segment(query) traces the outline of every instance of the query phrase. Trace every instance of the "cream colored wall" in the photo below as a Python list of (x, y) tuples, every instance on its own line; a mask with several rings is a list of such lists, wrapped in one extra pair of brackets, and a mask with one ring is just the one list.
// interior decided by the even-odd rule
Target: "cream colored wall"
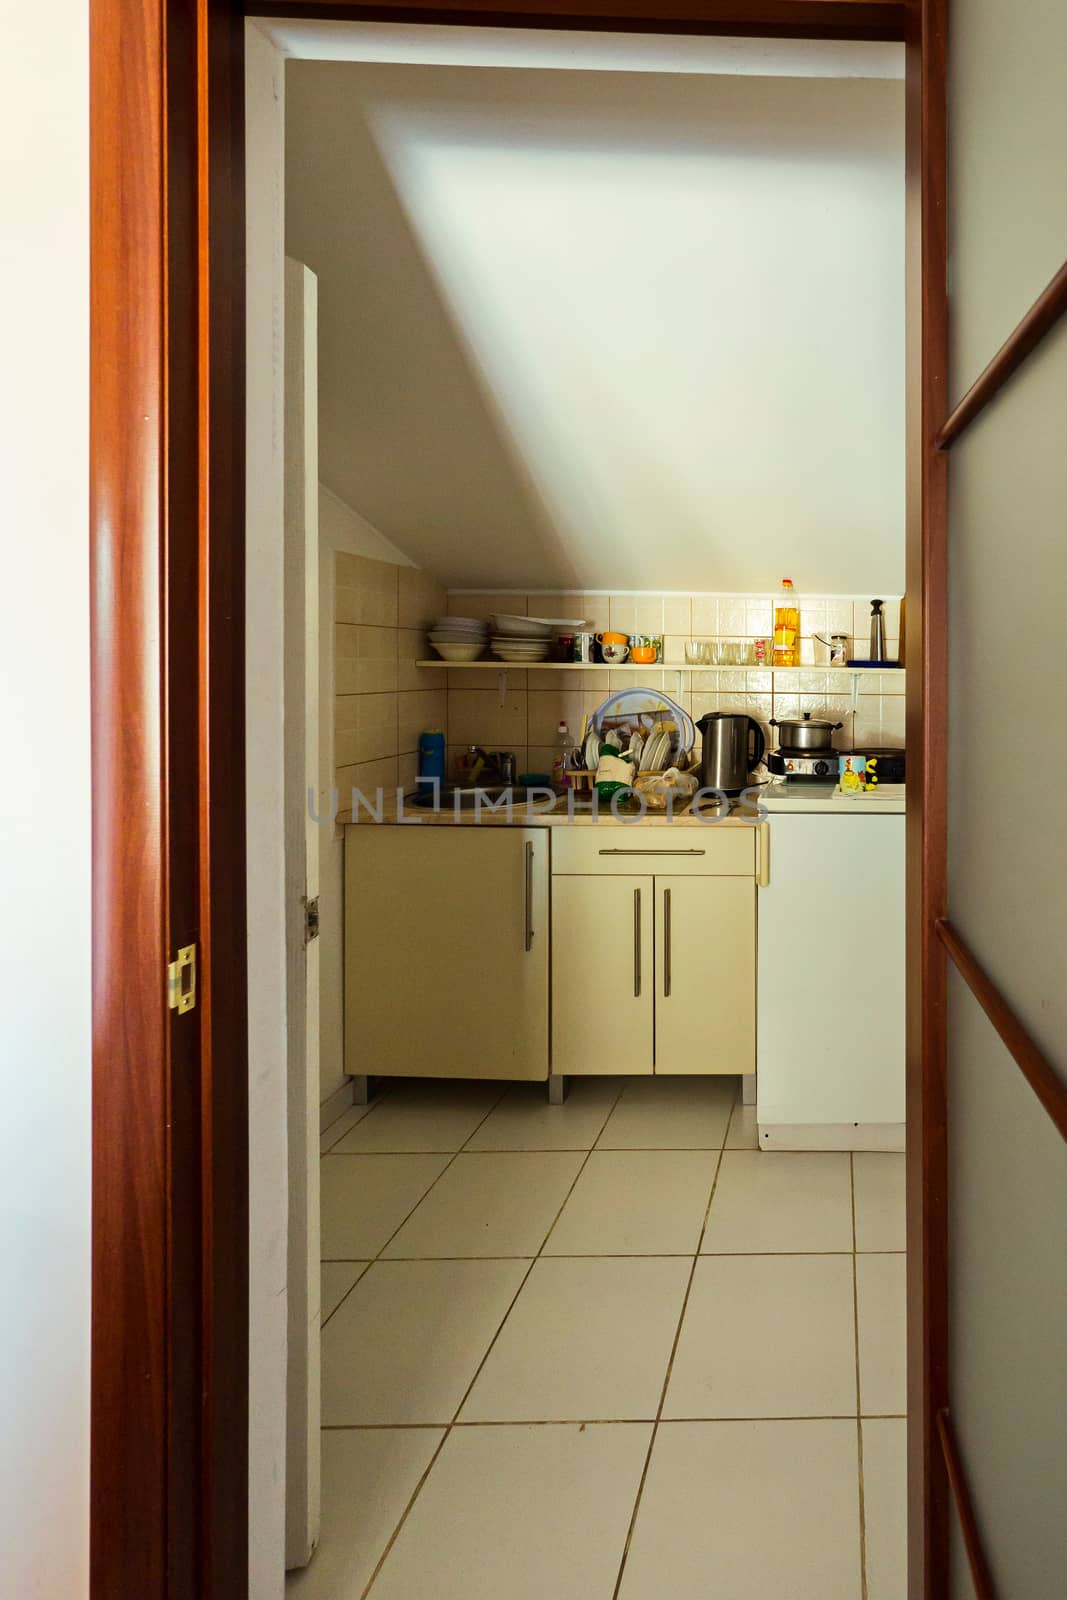
[(672, 73), (513, 70), (291, 61), (287, 73), (288, 251), (316, 271), (321, 289), (322, 476), (419, 564), (460, 587), (751, 589), (786, 571), (808, 589), (903, 586), (903, 87), (902, 82)]
[[(591, 619), (595, 628), (663, 635), (666, 670), (651, 668), (641, 674), (592, 672), (560, 674), (540, 669), (507, 670), (504, 704), (500, 703), (497, 675), (454, 666), (447, 671), (449, 756), (451, 765), (468, 744), (516, 751), (520, 771), (550, 772), (559, 720), (577, 737), (583, 715), (596, 709), (610, 689), (645, 685), (662, 689), (696, 719), (714, 710), (745, 711), (762, 724), (770, 744), (778, 742), (769, 718), (811, 713), (849, 722), (852, 683), (848, 675), (814, 665), (820, 657), (812, 632), (845, 631), (854, 636), (854, 655), (868, 657), (870, 600), (850, 597), (800, 597), (803, 667), (797, 670), (741, 667), (710, 674), (692, 673), (684, 669), (686, 639), (720, 637), (744, 641), (771, 634), (774, 600), (769, 596), (646, 594), (483, 594), (452, 591), (447, 608), (455, 615), (488, 616), (494, 611)], [(856, 731), (858, 739), (877, 745), (904, 745), (904, 673), (870, 673), (861, 679)], [(890, 657), (899, 651), (899, 597), (885, 597)]]
[(88, 475), (88, 12), (83, 0), (63, 0), (51, 7), (7, 7), (0, 70), (0, 186), (4, 195), (4, 246), (0, 259), (0, 458), (0, 512), (4, 568), (0, 594), (0, 663), (5, 735), (0, 766), (0, 1081), (0, 1552), (0, 1592), (29, 1600), (84, 1600), (88, 1593), (88, 1459), (90, 1295), (90, 846)]

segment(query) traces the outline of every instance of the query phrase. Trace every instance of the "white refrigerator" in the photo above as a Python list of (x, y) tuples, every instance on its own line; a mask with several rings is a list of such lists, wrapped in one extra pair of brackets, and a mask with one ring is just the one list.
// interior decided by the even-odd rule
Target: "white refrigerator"
[(760, 1148), (774, 1150), (901, 1150), (905, 1144), (905, 1036), (904, 815), (865, 812), (863, 799), (805, 811), (800, 800), (773, 809), (770, 819), (769, 878), (758, 899), (757, 1114)]

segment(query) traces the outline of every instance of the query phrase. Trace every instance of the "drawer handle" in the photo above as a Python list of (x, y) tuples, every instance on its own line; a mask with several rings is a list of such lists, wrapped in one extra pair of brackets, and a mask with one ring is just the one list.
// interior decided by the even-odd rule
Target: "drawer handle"
[(641, 888), (635, 888), (634, 893), (634, 998), (640, 997), (642, 976), (641, 963)]
[(533, 918), (533, 880), (534, 846), (532, 840), (525, 843), (525, 882), (524, 905), (524, 947), (527, 954), (531, 950), (534, 937)]
[(664, 994), (665, 998), (670, 997), (672, 980), (672, 928), (671, 889), (667, 887), (664, 891)]
[(700, 848), (678, 849), (603, 848), (598, 851), (600, 856), (650, 857), (665, 856), (683, 856), (687, 857), (698, 856), (702, 857), (706, 854), (706, 850)]
[(770, 828), (768, 822), (762, 822), (758, 825), (757, 836), (757, 887), (769, 887), (770, 877)]

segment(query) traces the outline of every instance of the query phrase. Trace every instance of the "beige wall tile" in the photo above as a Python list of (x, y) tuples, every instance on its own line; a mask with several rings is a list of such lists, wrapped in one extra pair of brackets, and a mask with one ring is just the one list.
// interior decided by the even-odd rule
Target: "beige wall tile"
[(567, 723), (572, 739), (576, 741), (581, 730), (583, 716), (603, 700), (604, 694), (594, 691), (572, 690), (568, 688), (553, 692), (535, 691), (529, 695), (528, 720), (528, 742), (533, 745), (554, 746), (557, 734), (558, 723), (562, 720)]
[[(462, 689), (493, 690), (499, 692), (499, 672), (490, 673), (485, 670), (459, 667), (449, 667), (447, 675), (449, 689)], [(525, 669), (518, 670), (509, 667), (505, 672), (505, 692), (510, 693), (523, 692), (527, 687), (527, 674)], [(502, 662), (498, 664), (501, 671), (505, 670)]]
[(692, 601), (687, 597), (663, 596), (663, 615), (662, 626), (664, 634), (676, 634), (682, 636), (689, 636), (692, 628)]
[(476, 618), (488, 619), (495, 612), (524, 616), (528, 615), (527, 598), (525, 594), (499, 592), (491, 594), (448, 593), (447, 598), (447, 614)]
[(703, 595), (692, 598), (692, 619), (691, 623), (692, 635), (696, 637), (713, 636), (719, 632), (718, 610), (719, 606), (718, 597)]
[(745, 600), (733, 597), (720, 598), (718, 605), (718, 634), (724, 636), (741, 636), (747, 632), (747, 612)]
[(399, 567), (397, 621), (402, 628), (427, 629), (447, 608), (446, 590), (429, 573), (417, 568)]
[(394, 692), (340, 696), (336, 699), (335, 738), (335, 759), (338, 767), (369, 762), (397, 755), (397, 729), (398, 695)]
[(398, 631), (397, 646), (398, 674), (397, 687), (402, 690), (442, 688), (447, 687), (447, 670), (443, 664), (436, 668), (418, 668), (413, 664), (419, 659), (437, 659), (421, 628), (402, 628)]
[(410, 792), (416, 786), (418, 760), (416, 752), (409, 752), (399, 755), (398, 760), (398, 786), (404, 789), (405, 793)]
[(647, 634), (660, 635), (663, 631), (663, 596), (651, 595), (612, 595), (609, 602), (609, 625), (611, 630), (632, 634)]
[(505, 694), (504, 705), (500, 707), (498, 691), (494, 688), (448, 691), (447, 714), (449, 739), (454, 744), (462, 745), (473, 744), (511, 749), (527, 742), (527, 716), (526, 695), (522, 693)]
[(353, 624), (364, 623), (382, 626), (396, 626), (398, 613), (398, 574), (409, 569), (345, 552), (337, 552), (335, 556), (335, 622)]
[(401, 754), (417, 751), (419, 736), (423, 732), (433, 728), (445, 732), (447, 715), (447, 691), (443, 689), (404, 691), (398, 695), (397, 751)]
[(609, 599), (607, 595), (576, 592), (565, 592), (554, 594), (533, 594), (527, 596), (527, 615), (553, 618), (581, 618), (586, 620), (586, 631), (601, 631), (609, 626)]
[(335, 628), (335, 693), (340, 696), (394, 691), (397, 687), (397, 631), (392, 628), (364, 625), (337, 624)]
[(397, 785), (398, 759), (394, 756), (387, 759), (339, 767), (336, 776), (339, 797), (340, 809), (349, 810), (352, 787), (357, 788), (370, 799), (378, 788), (386, 790), (386, 800), (390, 799)]
[(594, 689), (606, 682), (605, 674), (596, 670), (578, 670), (562, 674), (546, 669), (530, 669), (527, 675), (527, 688), (532, 690), (554, 691), (562, 687), (572, 690), (585, 688)]
[(887, 746), (895, 748), (905, 746), (905, 701), (901, 696), (883, 697), (880, 702), (881, 710), (881, 742)]
[(551, 776), (556, 750), (554, 746), (530, 744), (526, 752), (526, 769), (519, 769)]

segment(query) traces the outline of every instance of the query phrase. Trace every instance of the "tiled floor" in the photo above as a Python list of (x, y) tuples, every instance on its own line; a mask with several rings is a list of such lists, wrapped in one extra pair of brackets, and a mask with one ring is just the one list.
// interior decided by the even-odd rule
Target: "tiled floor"
[(323, 1519), (321, 1544), (308, 1570), (289, 1576), (288, 1600), (688, 1600), (903, 1600), (904, 1576), (904, 1293), (903, 1158), (895, 1155), (773, 1154), (757, 1151), (753, 1108), (739, 1105), (737, 1079), (574, 1080), (565, 1106), (549, 1108), (541, 1085), (404, 1083), (341, 1118), (323, 1137)]

